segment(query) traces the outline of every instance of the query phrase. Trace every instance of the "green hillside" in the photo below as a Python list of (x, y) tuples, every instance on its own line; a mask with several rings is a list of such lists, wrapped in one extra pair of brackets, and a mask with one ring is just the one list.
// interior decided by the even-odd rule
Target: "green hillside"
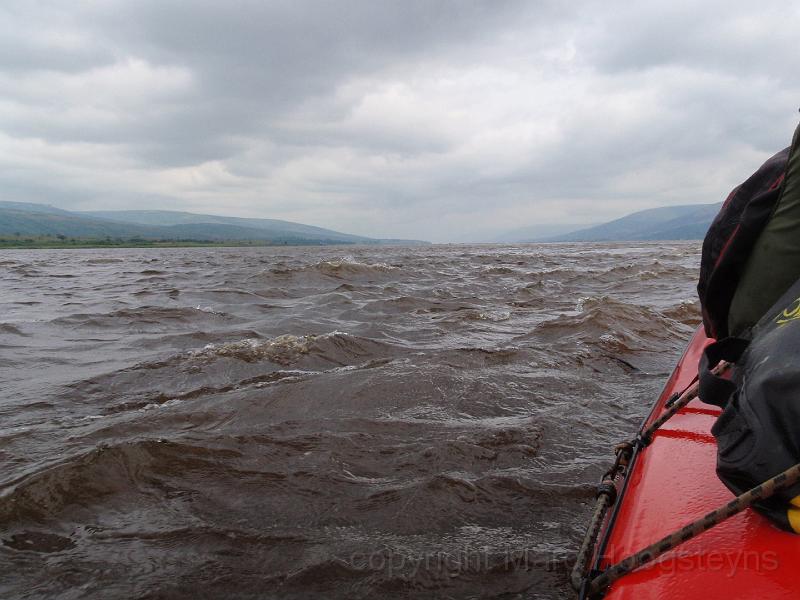
[(138, 225), (175, 227), (174, 231), (201, 232), (205, 235), (215, 236), (228, 235), (233, 239), (241, 239), (242, 236), (249, 235), (263, 236), (263, 233), (254, 233), (253, 230), (267, 233), (278, 238), (298, 238), (323, 241), (329, 243), (333, 241), (343, 243), (372, 243), (376, 241), (370, 238), (342, 233), (318, 227), (280, 220), (232, 217), (173, 211), (93, 211), (80, 214), (95, 218), (99, 218)]
[(721, 202), (716, 204), (688, 205), (662, 207), (640, 211), (606, 223), (565, 234), (542, 239), (540, 241), (574, 242), (593, 241), (635, 241), (658, 240), (681, 240), (702, 239), (721, 206)]
[(51, 245), (70, 239), (72, 243), (91, 244), (91, 240), (103, 241), (101, 245), (115, 244), (119, 245), (126, 241), (134, 245), (164, 241), (190, 243), (231, 244), (290, 245), (377, 244), (392, 243), (425, 243), (411, 240), (382, 240), (347, 234), (318, 227), (285, 221), (268, 219), (253, 219), (170, 211), (117, 211), (71, 212), (45, 205), (14, 202), (0, 202), (0, 245), (6, 247), (12, 246)]

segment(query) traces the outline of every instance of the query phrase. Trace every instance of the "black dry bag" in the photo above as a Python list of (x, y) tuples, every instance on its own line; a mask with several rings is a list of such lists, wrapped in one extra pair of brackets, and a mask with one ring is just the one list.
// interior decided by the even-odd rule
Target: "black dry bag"
[[(800, 462), (800, 338), (800, 279), (775, 304), (753, 328), (751, 339), (726, 338), (708, 346), (700, 362), (700, 398), (705, 402), (723, 407), (723, 411), (711, 429), (718, 443), (717, 476), (737, 496)], [(800, 483), (754, 505), (757, 510), (781, 529), (800, 533)], [(720, 359), (735, 362), (730, 380), (712, 374), (711, 370)]]

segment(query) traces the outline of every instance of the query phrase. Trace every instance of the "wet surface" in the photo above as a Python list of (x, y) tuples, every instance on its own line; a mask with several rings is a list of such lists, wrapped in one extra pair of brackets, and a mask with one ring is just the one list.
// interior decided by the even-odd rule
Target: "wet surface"
[(627, 245), (600, 244), (500, 246), (2, 251), (0, 263), (0, 598), (570, 598), (566, 570), (581, 536), (597, 479), (609, 461), (611, 445), (635, 432), (700, 318), (694, 292), (701, 245), (695, 242)]

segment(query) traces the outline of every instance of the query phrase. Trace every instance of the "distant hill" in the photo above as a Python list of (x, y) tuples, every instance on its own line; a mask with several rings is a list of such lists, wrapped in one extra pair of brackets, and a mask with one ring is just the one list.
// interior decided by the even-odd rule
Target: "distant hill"
[(160, 232), (154, 228), (141, 227), (100, 219), (87, 217), (57, 209), (47, 210), (52, 207), (33, 205), (27, 207), (19, 203), (10, 203), (0, 202), (0, 236), (47, 236), (45, 235), (89, 238), (118, 237), (157, 237)]
[(68, 215), (73, 214), (67, 211), (48, 205), (22, 202), (0, 201), (0, 208), (12, 210), (18, 210), (26, 212), (31, 212), (55, 214)]
[(318, 227), (285, 221), (268, 219), (252, 219), (171, 211), (111, 211), (71, 212), (40, 204), (0, 201), (0, 236), (61, 236), (83, 238), (138, 238), (150, 240), (197, 240), (218, 242), (229, 241), (250, 241), (273, 244), (294, 244), (298, 245), (424, 243), (414, 240), (385, 240), (347, 234)]
[(274, 237), (284, 237), (288, 235), (298, 236), (311, 240), (337, 241), (343, 243), (375, 243), (373, 239), (365, 237), (346, 234), (322, 228), (281, 220), (231, 217), (174, 211), (146, 211), (131, 210), (127, 211), (97, 211), (78, 213), (92, 217), (139, 225), (172, 227), (174, 231), (192, 232), (196, 235), (219, 235), (233, 239), (251, 239), (241, 236), (266, 235), (262, 233), (254, 234), (253, 230), (264, 232)]
[(602, 241), (686, 240), (703, 239), (709, 226), (721, 207), (722, 202), (713, 204), (687, 205), (663, 207), (639, 211), (618, 219), (599, 225), (559, 235), (539, 239), (538, 241), (563, 242)]
[(519, 228), (502, 233), (494, 235), (487, 241), (501, 243), (524, 243), (540, 241), (544, 238), (567, 234), (573, 232), (581, 226), (578, 225), (552, 224), (546, 225), (533, 225)]

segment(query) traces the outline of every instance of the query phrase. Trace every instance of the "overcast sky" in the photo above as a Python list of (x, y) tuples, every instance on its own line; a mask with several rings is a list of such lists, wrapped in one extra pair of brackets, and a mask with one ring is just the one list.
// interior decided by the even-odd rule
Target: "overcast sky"
[(655, 205), (717, 202), (766, 158), (790, 142), (800, 106), (800, 5), (791, 2), (749, 1), (571, 2), (434, 0), (236, 1), (103, 0), (98, 2), (2, 0), (0, 14), (0, 199), (49, 203), (65, 209), (167, 209), (287, 219), (369, 236), (461, 240), (528, 225), (600, 222)]

